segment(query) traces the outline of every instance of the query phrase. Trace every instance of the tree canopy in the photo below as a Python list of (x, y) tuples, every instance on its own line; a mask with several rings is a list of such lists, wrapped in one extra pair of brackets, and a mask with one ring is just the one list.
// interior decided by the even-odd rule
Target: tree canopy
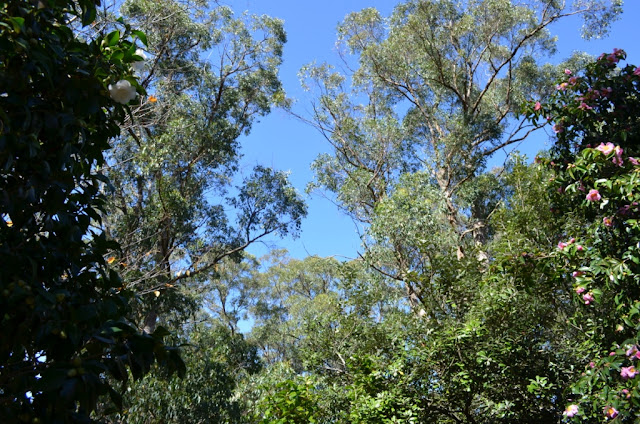
[[(337, 28), (341, 68), (326, 64), (305, 65), (300, 74), (312, 100), (309, 115), (298, 115), (278, 76), (287, 37), (282, 20), (264, 15), (239, 14), (225, 5), (198, 0), (129, 0), (97, 9), (95, 1), (44, 1), (3, 3), (0, 33), (0, 298), (6, 334), (0, 341), (0, 418), (7, 422), (227, 423), (485, 423), (636, 422), (640, 414), (640, 286), (639, 181), (640, 71), (619, 48), (595, 58), (577, 52), (560, 63), (547, 63), (556, 48), (551, 26), (572, 16), (583, 17), (585, 36), (602, 36), (621, 11), (622, 1), (482, 0), (405, 0), (386, 17), (372, 7), (348, 14)], [(313, 256), (293, 259), (285, 250), (271, 249), (259, 258), (246, 250), (268, 237), (297, 237), (308, 208), (286, 172), (258, 164), (248, 169), (242, 161), (241, 140), (261, 118), (280, 106), (322, 133), (329, 149), (310, 165), (316, 175), (307, 190), (323, 192), (362, 229), (361, 253), (350, 260)], [(552, 147), (531, 160), (513, 149), (546, 128)]]

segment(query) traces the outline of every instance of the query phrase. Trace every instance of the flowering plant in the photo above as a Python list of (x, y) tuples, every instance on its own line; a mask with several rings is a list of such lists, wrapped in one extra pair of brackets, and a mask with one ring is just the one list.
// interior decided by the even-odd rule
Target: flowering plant
[[(537, 160), (554, 172), (551, 187), (554, 199), (554, 213), (566, 222), (566, 236), (579, 241), (583, 249), (573, 248), (571, 243), (560, 242), (554, 252), (557, 267), (556, 280), (559, 287), (567, 282), (574, 286), (576, 307), (571, 324), (583, 332), (587, 341), (581, 346), (585, 357), (584, 372), (575, 374), (573, 382), (564, 392), (569, 404), (563, 415), (566, 420), (604, 422), (611, 419), (637, 421), (640, 416), (640, 391), (636, 375), (637, 360), (632, 348), (638, 344), (640, 335), (640, 168), (637, 157), (640, 152), (640, 68), (631, 65), (621, 66), (627, 55), (623, 50), (616, 49), (611, 53), (602, 55), (583, 72), (566, 71), (549, 103), (530, 102), (529, 115), (532, 122), (547, 118), (554, 126), (556, 142), (549, 158)], [(576, 270), (568, 275), (566, 268)]]

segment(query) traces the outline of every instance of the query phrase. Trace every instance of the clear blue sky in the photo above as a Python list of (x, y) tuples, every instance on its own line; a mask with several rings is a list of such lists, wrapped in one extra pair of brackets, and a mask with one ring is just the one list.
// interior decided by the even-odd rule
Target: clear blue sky
[[(283, 19), (288, 38), (284, 53), (284, 63), (281, 69), (281, 78), (288, 96), (297, 100), (296, 111), (301, 112), (309, 108), (304, 93), (301, 89), (297, 75), (300, 67), (313, 61), (335, 63), (339, 62), (335, 47), (336, 33), (335, 28), (346, 14), (367, 7), (375, 7), (386, 17), (397, 2), (392, 1), (336, 0), (315, 1), (285, 0), (242, 0), (231, 3), (237, 13), (247, 9), (250, 13), (265, 14)], [(248, 172), (257, 163), (292, 172), (290, 178), (297, 189), (304, 194), (305, 187), (314, 178), (309, 166), (319, 153), (330, 152), (330, 146), (316, 130), (279, 110), (275, 110), (270, 116), (263, 118), (254, 127), (250, 135), (242, 140), (245, 166)], [(355, 224), (340, 212), (329, 200), (317, 195), (307, 197), (310, 212), (303, 224), (301, 237), (296, 240), (270, 238), (268, 245), (251, 248), (250, 252), (258, 255), (265, 254), (267, 247), (280, 247), (288, 249), (293, 257), (302, 258), (309, 255), (334, 256), (341, 258), (356, 258), (360, 244)], [(581, 22), (577, 19), (569, 19), (551, 28), (553, 34), (558, 35), (558, 55), (549, 61), (556, 63), (577, 50), (596, 55), (606, 51), (610, 52), (614, 47), (626, 49), (629, 63), (640, 64), (640, 48), (637, 35), (640, 16), (640, 0), (627, 0), (622, 18), (613, 24), (610, 36), (602, 40), (586, 42), (581, 39), (579, 34)], [(544, 146), (539, 141), (536, 147), (520, 146), (521, 150), (531, 155)]]

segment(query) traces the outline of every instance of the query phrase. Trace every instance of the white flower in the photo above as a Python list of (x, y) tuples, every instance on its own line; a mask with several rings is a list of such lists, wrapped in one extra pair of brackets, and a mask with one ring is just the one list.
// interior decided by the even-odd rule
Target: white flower
[(123, 104), (127, 104), (137, 96), (136, 89), (129, 81), (125, 80), (120, 80), (114, 85), (109, 85), (108, 87), (111, 98), (117, 102)]
[(148, 58), (142, 49), (137, 49), (135, 53), (135, 55), (142, 57), (142, 61), (131, 62), (131, 66), (134, 71), (134, 72), (139, 73), (143, 71), (145, 63), (145, 60)]

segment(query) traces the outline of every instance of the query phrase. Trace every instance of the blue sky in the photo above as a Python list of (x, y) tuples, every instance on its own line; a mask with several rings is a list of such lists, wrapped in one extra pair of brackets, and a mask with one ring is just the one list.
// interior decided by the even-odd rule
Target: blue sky
[[(319, 195), (306, 196), (303, 189), (314, 178), (309, 166), (319, 153), (330, 152), (330, 146), (315, 129), (280, 110), (274, 110), (272, 114), (255, 124), (250, 135), (242, 140), (244, 158), (243, 162), (247, 173), (257, 163), (291, 172), (290, 181), (308, 199), (309, 215), (303, 224), (301, 236), (297, 239), (269, 239), (267, 244), (251, 247), (250, 252), (257, 255), (265, 254), (268, 248), (278, 247), (288, 249), (293, 257), (302, 258), (309, 255), (332, 256), (343, 259), (356, 257), (360, 244), (356, 226), (349, 218), (341, 214), (329, 200)], [(337, 0), (313, 1), (309, 2), (297, 0), (240, 0), (232, 3), (236, 13), (247, 9), (250, 13), (265, 14), (283, 19), (288, 38), (284, 53), (284, 61), (280, 75), (288, 96), (296, 100), (295, 110), (299, 113), (309, 109), (308, 99), (301, 89), (297, 74), (302, 66), (313, 61), (335, 63), (339, 62), (335, 46), (337, 25), (347, 13), (369, 7), (375, 7), (385, 16), (389, 15), (396, 3), (391, 1)], [(567, 57), (574, 51), (584, 51), (594, 55), (612, 51), (614, 47), (626, 49), (629, 63), (640, 64), (640, 47), (638, 43), (636, 30), (640, 16), (640, 0), (627, 0), (622, 18), (613, 24), (611, 34), (605, 39), (586, 42), (580, 38), (581, 20), (570, 18), (551, 28), (552, 33), (558, 36), (558, 56), (549, 58), (549, 62), (557, 62)], [(545, 147), (543, 141), (546, 137), (543, 133), (536, 141), (519, 147), (530, 155)]]

